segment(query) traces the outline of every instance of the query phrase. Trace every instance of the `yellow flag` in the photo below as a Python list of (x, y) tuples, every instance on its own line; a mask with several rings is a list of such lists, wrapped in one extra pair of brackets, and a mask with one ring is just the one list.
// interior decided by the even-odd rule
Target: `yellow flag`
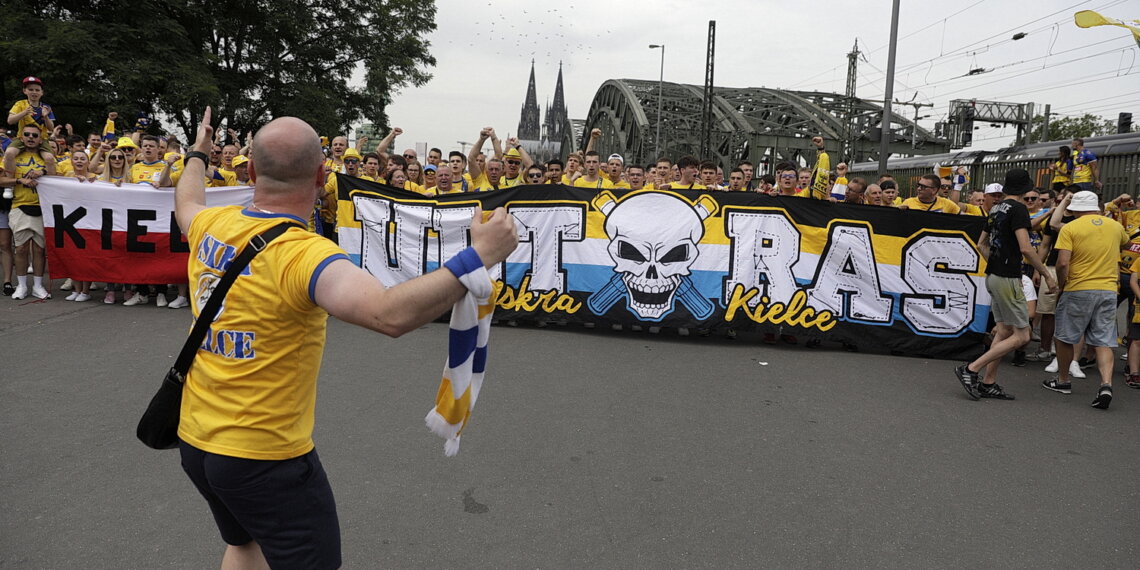
[(1119, 19), (1107, 18), (1096, 12), (1088, 10), (1077, 12), (1074, 16), (1074, 20), (1077, 26), (1084, 28), (1088, 28), (1096, 26), (1111, 25), (1125, 28), (1131, 31), (1133, 38), (1136, 42), (1138, 47), (1140, 47), (1140, 20), (1131, 20), (1131, 24)]

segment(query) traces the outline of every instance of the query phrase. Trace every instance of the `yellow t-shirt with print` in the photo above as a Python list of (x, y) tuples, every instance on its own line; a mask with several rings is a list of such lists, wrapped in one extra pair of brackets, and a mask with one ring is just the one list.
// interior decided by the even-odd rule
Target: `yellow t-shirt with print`
[(1132, 273), (1135, 260), (1140, 259), (1140, 210), (1130, 210), (1120, 214), (1119, 220), (1124, 228), (1129, 238), (1129, 242), (1120, 252), (1119, 269), (1121, 273)]
[[(24, 178), (29, 172), (36, 171), (46, 172), (46, 162), (36, 149), (32, 151), (24, 150), (17, 155), (15, 161), (16, 168), (14, 173), (16, 179)], [(26, 186), (17, 182), (13, 188), (12, 207), (29, 206), (36, 206), (40, 205), (37, 188)]]
[(161, 180), (161, 175), (166, 166), (165, 162), (159, 160), (152, 163), (138, 162), (131, 166), (130, 173), (128, 181), (132, 183), (152, 183), (157, 186)]
[[(189, 444), (210, 453), (256, 460), (284, 460), (312, 451), (316, 384), (324, 349), (328, 315), (313, 299), (315, 285), (322, 270), (333, 261), (348, 258), (344, 251), (328, 240), (299, 228), (290, 229), (261, 251), (235, 281), (192, 364), (184, 386), (178, 436)], [(213, 287), (238, 253), (254, 236), (283, 221), (305, 222), (290, 215), (256, 213), (236, 205), (205, 209), (194, 217), (187, 236), (191, 246), (188, 267), (192, 291), (191, 306), (195, 319)]]
[(1067, 279), (1064, 291), (1083, 291), (1087, 290), (1108, 291), (1117, 291), (1119, 275), (1119, 249), (1129, 241), (1124, 227), (1116, 221), (1098, 214), (1090, 214), (1081, 216), (1063, 226), (1059, 233), (1055, 249), (1072, 251)]
[(514, 178), (509, 178), (505, 175), (501, 176), (499, 187), (501, 188), (505, 188), (522, 185), (525, 183), (525, 178), (524, 174), (520, 169), (520, 173)]
[[(38, 122), (33, 118), (33, 114), (28, 114), (19, 120), (16, 127), (17, 131), (16, 140), (19, 140), (20, 132), (26, 125), (36, 125), (40, 127), (41, 131), (41, 141), (47, 141), (51, 134), (46, 127), (46, 122), (42, 118)], [(10, 109), (9, 114), (17, 114), (23, 112), (32, 106), (27, 99), (16, 102)], [(49, 117), (54, 122), (55, 120), (53, 112), (48, 104), (49, 112)], [(41, 99), (41, 108), (44, 102)]]
[(929, 204), (924, 203), (916, 197), (909, 198), (902, 201), (902, 205), (904, 205), (911, 210), (925, 211), (952, 214), (959, 214), (961, 210), (957, 203), (945, 198), (939, 196), (935, 198), (935, 201)]

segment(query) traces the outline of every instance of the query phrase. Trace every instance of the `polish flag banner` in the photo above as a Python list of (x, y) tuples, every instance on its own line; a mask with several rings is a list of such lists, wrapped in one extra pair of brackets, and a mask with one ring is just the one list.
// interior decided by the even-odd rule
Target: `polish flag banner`
[[(189, 247), (177, 224), (174, 213), (174, 188), (157, 189), (147, 184), (123, 184), (119, 186), (104, 182), (82, 182), (75, 178), (48, 176), (39, 179), (38, 190), (45, 228), (45, 242), (50, 273), (55, 277), (69, 277), (75, 280), (138, 284), (186, 284)], [(241, 205), (248, 206), (252, 200), (253, 190), (249, 185), (206, 189), (207, 206)]]

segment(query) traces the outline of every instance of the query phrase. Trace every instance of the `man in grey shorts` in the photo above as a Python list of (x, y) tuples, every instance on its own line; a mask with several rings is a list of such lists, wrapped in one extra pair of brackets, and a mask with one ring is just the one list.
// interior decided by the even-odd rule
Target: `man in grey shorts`
[[(997, 369), (1002, 357), (1030, 341), (1030, 326), (1027, 303), (1022, 287), (1021, 265), (1023, 256), (1044, 278), (1049, 292), (1057, 290), (1057, 283), (1041, 262), (1029, 240), (1030, 218), (1022, 196), (1035, 187), (1025, 169), (1012, 169), (1006, 175), (1004, 189), (1007, 199), (993, 206), (988, 215), (985, 228), (979, 239), (979, 249), (988, 258), (986, 284), (991, 297), (991, 310), (996, 323), (994, 338), (989, 349), (975, 360), (955, 368), (955, 375), (971, 399), (989, 398), (1008, 400), (1014, 399), (1013, 395), (1005, 392), (996, 382)], [(937, 176), (927, 175), (936, 185), (940, 182)], [(980, 376), (984, 367), (985, 377)]]
[(1043, 381), (1044, 388), (1070, 395), (1072, 391), (1068, 372), (1073, 356), (1073, 347), (1084, 336), (1087, 345), (1095, 348), (1101, 383), (1092, 407), (1107, 409), (1112, 399), (1113, 347), (1117, 346), (1116, 319), (1118, 276), (1118, 262), (1121, 248), (1129, 242), (1129, 237), (1122, 225), (1100, 213), (1099, 197), (1089, 190), (1075, 193), (1067, 208), (1077, 218), (1060, 229), (1056, 248), (1059, 252), (1056, 267), (1058, 281), (1062, 287), (1056, 313), (1055, 343), (1059, 366), (1058, 377)]

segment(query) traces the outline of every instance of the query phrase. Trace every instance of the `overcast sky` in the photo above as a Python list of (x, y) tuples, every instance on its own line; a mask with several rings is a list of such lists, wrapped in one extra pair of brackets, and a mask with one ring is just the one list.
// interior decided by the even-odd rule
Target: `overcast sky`
[[(709, 20), (716, 20), (715, 85), (727, 87), (756, 87), (844, 92), (848, 53), (857, 39), (866, 60), (859, 62), (858, 97), (883, 99), (891, 10), (890, 0), (840, 1), (705, 0), (701, 2), (670, 0), (566, 0), (562, 2), (510, 0), (440, 0), (430, 50), (438, 61), (429, 84), (400, 92), (389, 110), (392, 125), (405, 129), (396, 146), (403, 148), (418, 142), (451, 150), (461, 141), (475, 141), (481, 126), (494, 126), (501, 138), (516, 133), (533, 57), (539, 108), (552, 98), (560, 60), (563, 66), (566, 102), (571, 119), (583, 119), (600, 84), (611, 78), (658, 80), (661, 51), (649, 49), (648, 44), (665, 44), (664, 79), (670, 82), (703, 85)], [(1042, 1), (986, 0), (901, 0), (895, 99), (935, 103), (922, 111), (925, 128), (946, 116), (950, 99), (971, 98), (996, 101), (1050, 103), (1054, 112), (1073, 116), (1087, 111), (1115, 120), (1118, 112), (1140, 110), (1140, 51), (1126, 29), (1110, 26), (1082, 29), (1072, 24), (1075, 11), (1091, 9), (1113, 18), (1140, 19), (1140, 3), (1135, 0)], [(1013, 128), (985, 128), (975, 131), (975, 148), (995, 149), (1012, 144)], [(970, 69), (993, 69), (967, 78)], [(1024, 40), (1010, 40), (1018, 32), (1028, 33)], [(901, 107), (911, 117), (912, 107)]]

